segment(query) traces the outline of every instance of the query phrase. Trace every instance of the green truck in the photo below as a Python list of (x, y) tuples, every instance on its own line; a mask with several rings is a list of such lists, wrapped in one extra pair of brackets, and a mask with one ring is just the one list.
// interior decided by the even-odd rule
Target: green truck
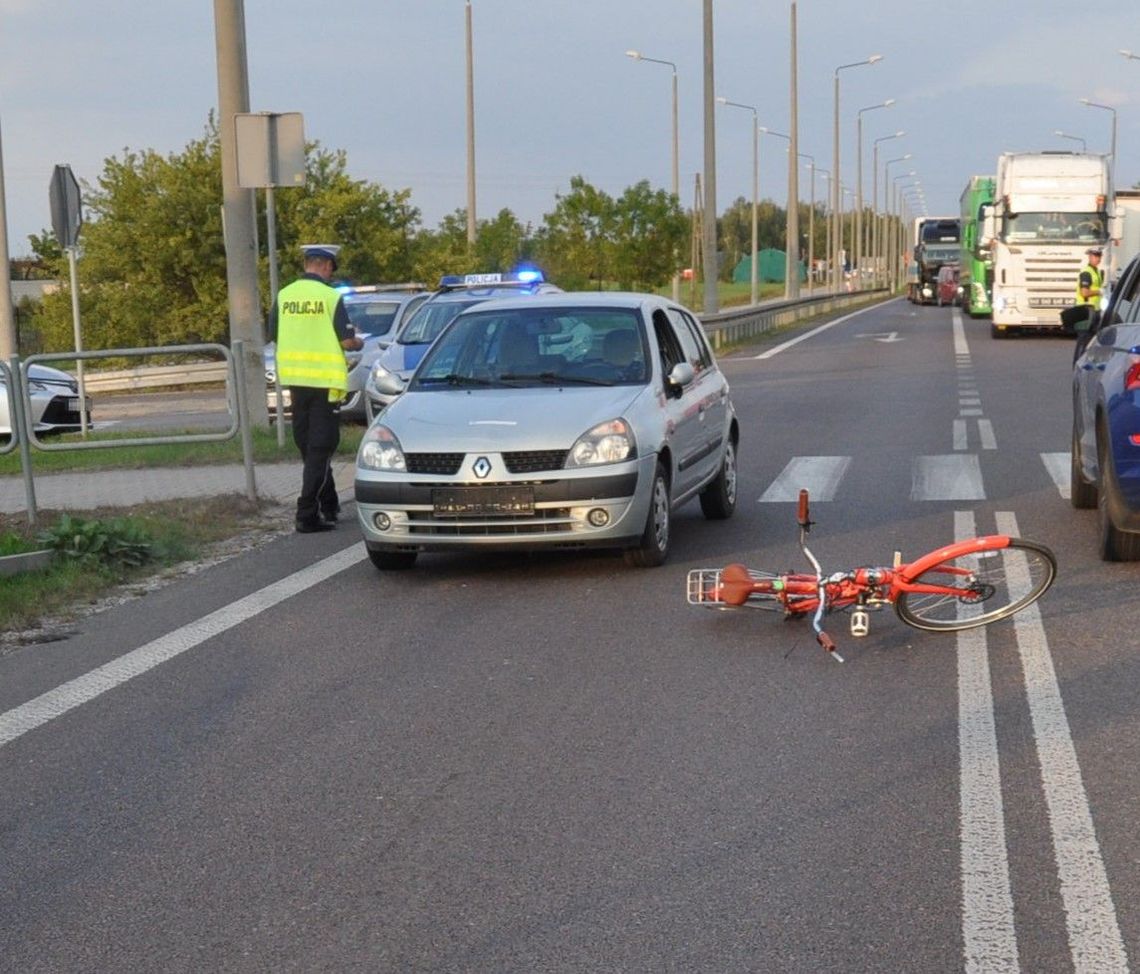
[(992, 290), (993, 268), (991, 253), (981, 234), (982, 222), (981, 207), (994, 202), (995, 176), (974, 175), (970, 178), (960, 198), (961, 242), (960, 275), (959, 282), (962, 289), (962, 307), (971, 316), (989, 316), (992, 311)]

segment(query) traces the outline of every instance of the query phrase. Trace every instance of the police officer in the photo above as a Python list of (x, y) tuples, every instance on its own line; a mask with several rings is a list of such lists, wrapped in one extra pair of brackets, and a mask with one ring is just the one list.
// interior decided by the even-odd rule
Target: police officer
[(331, 470), (331, 461), (339, 442), (340, 432), (337, 408), (346, 393), (348, 382), (344, 350), (361, 349), (363, 342), (356, 337), (339, 292), (329, 284), (337, 266), (338, 245), (306, 245), (302, 247), (304, 258), (304, 272), (300, 278), (280, 290), (269, 316), (269, 339), (276, 342), (276, 364), (278, 387), (288, 389), (291, 401), (293, 436), (303, 461), (302, 486), (297, 503), (295, 527), (298, 532), (306, 533), (333, 530), (340, 506)]
[(1088, 260), (1079, 273), (1077, 287), (1077, 296), (1076, 305), (1090, 305), (1090, 311), (1099, 307), (1103, 284), (1103, 274), (1099, 268), (1102, 255), (1102, 249), (1098, 247), (1090, 247), (1086, 252)]

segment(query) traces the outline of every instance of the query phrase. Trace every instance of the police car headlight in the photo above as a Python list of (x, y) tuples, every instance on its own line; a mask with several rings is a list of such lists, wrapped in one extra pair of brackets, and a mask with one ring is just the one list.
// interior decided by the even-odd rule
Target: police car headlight
[(635, 457), (637, 452), (634, 434), (628, 423), (622, 419), (618, 418), (597, 425), (582, 435), (575, 443), (569, 452), (565, 466), (571, 468), (622, 462)]
[(398, 440), (393, 432), (384, 425), (376, 424), (368, 429), (363, 437), (358, 451), (357, 462), (358, 466), (371, 470), (393, 472), (406, 472), (405, 458)]

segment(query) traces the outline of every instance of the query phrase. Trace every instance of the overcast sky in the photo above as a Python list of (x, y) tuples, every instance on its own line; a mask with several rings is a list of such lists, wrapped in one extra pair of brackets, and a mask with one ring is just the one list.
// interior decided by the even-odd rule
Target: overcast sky
[[(1001, 150), (1079, 149), (1081, 143), (1053, 135), (1057, 129), (1086, 140), (1089, 151), (1109, 152), (1113, 114), (1079, 103), (1082, 97), (1117, 109), (1118, 186), (1140, 181), (1140, 61), (1122, 58), (1118, 48), (1140, 49), (1140, 2), (1107, 0), (1093, 6), (1057, 0), (869, 0), (798, 0), (799, 143), (821, 169), (832, 167), (834, 68), (881, 53), (882, 62), (841, 72), (841, 171), (845, 185), (855, 186), (857, 112), (893, 97), (895, 105), (863, 113), (864, 196), (870, 201), (874, 141), (903, 129), (907, 135), (879, 142), (880, 190), (883, 163), (910, 152), (912, 159), (891, 164), (890, 176), (915, 170), (931, 214), (954, 214), (968, 176), (993, 172)], [(642, 179), (667, 190), (671, 180), (670, 68), (625, 57), (628, 48), (677, 64), (679, 87), (681, 200), (692, 205), (695, 173), (703, 167), (702, 0), (473, 0), (478, 217), (487, 219), (507, 207), (523, 222), (539, 223), (576, 174), (614, 196)], [(208, 0), (0, 0), (0, 126), (10, 254), (28, 254), (28, 235), (49, 227), (48, 188), (54, 164), (69, 163), (80, 180), (96, 181), (106, 159), (132, 149), (175, 153), (201, 134), (217, 101), (213, 3)], [(245, 0), (251, 111), (301, 111), (307, 138), (346, 152), (350, 174), (395, 189), (408, 188), (428, 228), (466, 204), (465, 0), (347, 0), (322, 4), (293, 0)], [(716, 95), (758, 107), (761, 126), (789, 131), (790, 0), (714, 0)], [(721, 105), (716, 112), (718, 210), (751, 193), (751, 113)], [(761, 135), (760, 197), (786, 200), (785, 141)], [(806, 167), (801, 178), (801, 199), (811, 193)]]

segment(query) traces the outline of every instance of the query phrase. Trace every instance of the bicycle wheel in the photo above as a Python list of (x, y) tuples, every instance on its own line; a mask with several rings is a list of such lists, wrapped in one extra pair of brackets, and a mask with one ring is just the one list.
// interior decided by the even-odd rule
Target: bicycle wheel
[(1051, 586), (1056, 574), (1056, 558), (1048, 548), (1034, 542), (1011, 538), (1008, 547), (952, 558), (935, 565), (914, 580), (922, 584), (943, 586), (948, 590), (940, 593), (901, 593), (894, 605), (900, 620), (915, 628), (931, 631), (955, 631), (987, 625), (1010, 616), (1036, 601)]

